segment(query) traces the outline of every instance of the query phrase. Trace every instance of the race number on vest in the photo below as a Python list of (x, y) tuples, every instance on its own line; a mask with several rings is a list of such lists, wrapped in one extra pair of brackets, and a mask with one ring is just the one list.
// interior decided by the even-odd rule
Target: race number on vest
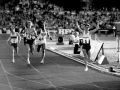
[(28, 34), (26, 36), (27, 39), (35, 39), (35, 36)]
[(83, 38), (83, 42), (84, 44), (88, 44), (90, 41), (90, 39), (88, 38)]

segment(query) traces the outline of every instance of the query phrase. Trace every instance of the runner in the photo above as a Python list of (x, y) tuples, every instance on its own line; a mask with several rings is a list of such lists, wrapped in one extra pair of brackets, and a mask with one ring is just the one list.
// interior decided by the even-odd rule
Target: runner
[(27, 26), (25, 30), (26, 41), (25, 42), (27, 46), (28, 50), (28, 54), (27, 59), (28, 64), (30, 64), (30, 59), (29, 61), (30, 55), (31, 53), (33, 56), (33, 52), (35, 48), (34, 42), (36, 37), (37, 37), (37, 34), (34, 27), (33, 28), (33, 23), (30, 21), (28, 21), (27, 24)]
[(12, 62), (14, 63), (15, 62), (14, 55), (15, 50), (17, 54), (19, 50), (18, 44), (19, 46), (21, 39), (21, 37), (18, 32), (15, 32), (15, 26), (12, 25), (10, 29), (11, 33), (10, 32), (10, 37), (8, 38), (7, 43), (10, 41), (10, 45), (12, 49), (13, 53), (13, 57)]
[(89, 28), (90, 30), (90, 25), (89, 24), (85, 24), (84, 30), (82, 30), (78, 24), (78, 23), (77, 21), (77, 26), (79, 30), (80, 33), (81, 31), (83, 35), (82, 39), (83, 38), (82, 46), (82, 50), (85, 58), (84, 57), (85, 65), (85, 71), (88, 71), (88, 60), (90, 60), (90, 55), (91, 43), (90, 45), (91, 41), (91, 34), (92, 34), (98, 30), (99, 28), (100, 21), (99, 23), (97, 23), (96, 29), (90, 31)]
[(38, 36), (36, 40), (35, 41), (35, 45), (37, 45), (37, 52), (41, 51), (39, 50), (42, 49), (42, 59), (40, 63), (43, 64), (44, 64), (45, 53), (46, 47), (46, 38), (48, 34), (49, 37), (51, 41), (53, 39), (51, 38), (49, 33), (46, 29), (46, 25), (45, 27), (46, 22), (42, 23), (40, 20), (38, 23), (39, 28), (38, 26), (39, 30), (38, 28), (37, 33)]

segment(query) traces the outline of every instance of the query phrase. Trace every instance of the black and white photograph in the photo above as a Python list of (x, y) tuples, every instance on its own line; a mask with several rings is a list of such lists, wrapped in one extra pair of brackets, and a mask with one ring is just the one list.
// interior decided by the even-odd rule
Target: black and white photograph
[(0, 0), (0, 90), (120, 90), (120, 9), (119, 0)]

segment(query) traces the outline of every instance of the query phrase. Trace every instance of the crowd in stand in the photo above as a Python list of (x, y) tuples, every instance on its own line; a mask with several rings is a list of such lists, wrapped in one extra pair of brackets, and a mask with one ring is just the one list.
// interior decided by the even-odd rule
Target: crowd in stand
[(79, 12), (73, 11), (68, 11), (64, 10), (64, 8), (53, 4), (41, 2), (38, 0), (21, 0), (18, 4), (14, 4), (14, 2), (10, 2), (5, 5), (4, 7), (0, 7), (0, 26), (5, 27), (7, 27), (10, 21), (14, 22), (16, 25), (17, 26), (22, 26), (23, 22), (23, 21), (27, 20), (31, 20), (35, 23), (37, 19), (45, 20), (47, 23), (48, 24), (47, 27), (52, 28), (60, 28), (69, 29), (73, 28), (76, 29), (76, 21), (79, 21), (80, 24), (87, 23), (89, 23), (91, 27), (91, 29), (95, 28), (96, 26), (97, 21), (99, 20), (103, 21), (103, 24), (99, 27), (102, 29), (112, 29), (115, 21), (120, 21), (120, 17), (119, 15), (120, 13), (118, 9), (114, 8), (113, 8), (109, 11), (108, 12), (107, 8), (99, 10), (92, 9), (86, 10), (80, 10)]

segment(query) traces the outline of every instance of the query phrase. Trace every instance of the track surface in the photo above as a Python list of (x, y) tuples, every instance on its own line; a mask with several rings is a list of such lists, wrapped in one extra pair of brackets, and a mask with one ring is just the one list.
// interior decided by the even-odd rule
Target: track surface
[(41, 53), (35, 53), (35, 55), (31, 56), (30, 61), (31, 59), (31, 65), (27, 65), (26, 60), (27, 51), (25, 46), (22, 43), (20, 46), (20, 50), (18, 55), (16, 54), (15, 53), (15, 58), (16, 62), (14, 64), (11, 62), (12, 58), (12, 53), (11, 49), (5, 42), (6, 38), (5, 38), (2, 36), (0, 36), (1, 39), (0, 44), (0, 90), (120, 90), (120, 78), (118, 77), (113, 76), (101, 73), (90, 68), (89, 68), (88, 72), (85, 72), (84, 69), (85, 68), (84, 65), (61, 56), (61, 55), (56, 54), (47, 50), (46, 53), (45, 64), (40, 64), (41, 58)]

